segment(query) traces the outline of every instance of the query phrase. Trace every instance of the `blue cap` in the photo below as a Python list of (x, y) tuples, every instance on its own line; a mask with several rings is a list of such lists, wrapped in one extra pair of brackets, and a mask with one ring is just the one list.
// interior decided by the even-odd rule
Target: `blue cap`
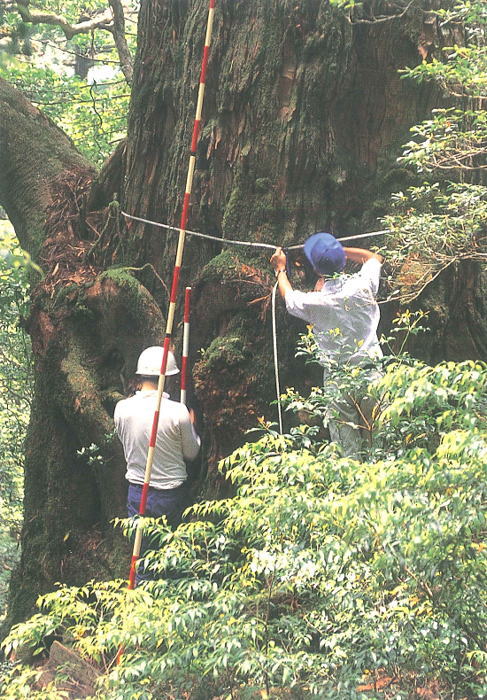
[(317, 274), (324, 275), (330, 275), (341, 271), (345, 267), (346, 257), (343, 247), (339, 241), (331, 234), (323, 232), (318, 232), (309, 237), (304, 244), (304, 252), (307, 259), (314, 269)]

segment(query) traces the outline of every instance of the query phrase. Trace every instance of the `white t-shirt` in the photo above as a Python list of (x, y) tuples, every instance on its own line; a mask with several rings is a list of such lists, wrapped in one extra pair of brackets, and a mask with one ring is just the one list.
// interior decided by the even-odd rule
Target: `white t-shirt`
[(288, 291), (285, 296), (286, 307), (289, 313), (314, 325), (313, 332), (320, 351), (320, 358), (326, 369), (327, 363), (365, 365), (369, 361), (383, 356), (377, 337), (377, 329), (380, 317), (380, 313), (376, 298), (379, 285), (381, 264), (377, 258), (371, 258), (364, 263), (359, 273), (326, 280), (321, 291), (303, 292), (296, 290)]
[[(150, 485), (155, 488), (162, 489), (176, 488), (188, 478), (184, 459), (192, 460), (197, 456), (200, 446), (200, 437), (196, 434), (186, 405), (162, 398)], [(157, 399), (157, 390), (137, 391), (132, 397), (119, 401), (115, 407), (114, 420), (117, 433), (122, 443), (127, 464), (126, 478), (131, 483), (143, 485), (148, 451)]]

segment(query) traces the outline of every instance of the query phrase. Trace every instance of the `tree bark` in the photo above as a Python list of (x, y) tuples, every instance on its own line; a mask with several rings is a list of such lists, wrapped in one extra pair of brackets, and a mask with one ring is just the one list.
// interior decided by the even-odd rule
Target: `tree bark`
[(46, 234), (44, 226), (46, 211), (52, 200), (56, 179), (65, 172), (93, 173), (92, 168), (76, 150), (68, 137), (52, 121), (5, 81), (0, 78), (0, 107), (1, 111), (0, 134), (0, 151), (2, 166), (0, 170), (0, 193), (3, 205), (14, 227), (21, 246), (31, 254), (34, 259), (39, 260), (39, 251)]
[[(429, 86), (419, 88), (400, 79), (399, 68), (419, 62), (418, 47), (423, 30), (422, 15), (375, 24), (352, 24), (339, 9), (319, 0), (299, 4), (272, 0), (267, 2), (220, 4), (207, 76), (204, 125), (198, 149), (198, 165), (193, 186), (192, 228), (220, 234), (223, 238), (272, 242), (285, 246), (302, 241), (317, 229), (343, 235), (377, 229), (377, 217), (385, 212), (390, 193), (408, 185), (413, 176), (394, 162), (412, 124), (419, 122), (438, 97)], [(229, 248), (188, 239), (182, 283), (194, 280), (193, 361), (196, 392), (204, 413), (210, 475), (218, 459), (237, 446), (258, 415), (269, 414), (268, 404), (275, 396), (271, 348), (269, 297), (273, 282), (267, 260), (269, 255)], [(204, 38), (207, 4), (203, 2), (169, 2), (144, 4), (139, 20), (139, 48), (135, 68), (126, 154), (126, 176), (122, 193), (124, 210), (132, 214), (174, 224), (178, 223), (199, 74), (199, 61)], [(169, 278), (176, 244), (174, 233), (131, 222), (127, 260), (156, 260), (156, 266)], [(292, 359), (299, 324), (281, 316), (279, 324), (283, 383), (297, 384), (297, 364)], [(199, 348), (207, 349), (202, 358), (196, 353)]]
[[(127, 139), (97, 175), (60, 131), (6, 83), (0, 81), (0, 155), (8, 167), (0, 181), (0, 197), (24, 246), (45, 271), (45, 277), (33, 288), (30, 327), (35, 357), (36, 393), (27, 443), (25, 490), (25, 519), (20, 567), (13, 579), (9, 623), (27, 616), (38, 593), (51, 589), (54, 582), (81, 583), (91, 577), (125, 575), (130, 561), (122, 546), (114, 547), (110, 519), (124, 513), (124, 466), (120, 448), (112, 435), (112, 411), (143, 347), (162, 342), (176, 239), (174, 233), (121, 219), (111, 201), (115, 192), (127, 213), (178, 225), (197, 91), (207, 9), (207, 0), (159, 0), (142, 4)], [(192, 200), (191, 228), (230, 238), (288, 245), (301, 242), (317, 229), (344, 235), (376, 228), (377, 218), (385, 211), (390, 192), (406, 187), (412, 176), (394, 163), (410, 127), (424, 116), (436, 98), (428, 87), (415, 87), (400, 79), (398, 68), (417, 63), (423, 14), (374, 24), (354, 24), (325, 0), (302, 3), (278, 0), (219, 3), (207, 77), (207, 93)], [(273, 418), (274, 381), (270, 319), (270, 294), (274, 280), (269, 272), (268, 255), (188, 238), (180, 284), (193, 283), (192, 356), (194, 395), (204, 438), (205, 494), (217, 497), (225, 487), (216, 471), (217, 460), (239, 445), (258, 416)], [(478, 302), (481, 278), (476, 274), (458, 281), (467, 306), (473, 303), (472, 345), (452, 351), (453, 323), (449, 299), (441, 298), (443, 344), (431, 355), (464, 359), (484, 349), (485, 315)], [(278, 312), (281, 382), (293, 386), (313, 381), (293, 355), (300, 324), (288, 318), (280, 304)], [(180, 325), (176, 326), (175, 341), (180, 345)]]
[(28, 615), (38, 594), (51, 589), (54, 581), (80, 583), (94, 576), (111, 577), (125, 575), (128, 552), (109, 524), (112, 517), (125, 515), (125, 488), (123, 454), (113, 435), (112, 408), (123, 392), (121, 374), (125, 366), (132, 368), (142, 347), (161, 341), (162, 315), (149, 292), (126, 270), (105, 271), (92, 259), (92, 251), (105, 245), (103, 227), (110, 223), (109, 212), (88, 211), (87, 203), (90, 192), (102, 206), (104, 178), (109, 173), (113, 185), (119, 175), (119, 159), (115, 153), (93, 186), (94, 170), (75, 149), (72, 143), (56, 126), (7, 83), (0, 81), (0, 157), (4, 166), (0, 183), (0, 199), (15, 227), (20, 242), (44, 271), (41, 281), (33, 271), (32, 305), (28, 326), (33, 345), (35, 393), (26, 445), (24, 515), (21, 562), (12, 579), (9, 624)]

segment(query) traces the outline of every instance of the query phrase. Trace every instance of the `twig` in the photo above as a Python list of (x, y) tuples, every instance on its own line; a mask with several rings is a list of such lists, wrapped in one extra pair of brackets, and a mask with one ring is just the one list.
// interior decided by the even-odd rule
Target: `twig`
[(411, 0), (409, 3), (400, 14), (392, 15), (387, 16), (375, 17), (371, 19), (353, 19), (349, 16), (345, 17), (350, 24), (368, 24), (373, 25), (390, 21), (404, 17), (407, 12), (414, 2), (414, 0)]

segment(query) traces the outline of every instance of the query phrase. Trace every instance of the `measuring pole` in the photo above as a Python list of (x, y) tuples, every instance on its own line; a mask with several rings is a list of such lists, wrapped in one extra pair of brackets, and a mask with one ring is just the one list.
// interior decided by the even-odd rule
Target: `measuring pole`
[(188, 366), (189, 348), (190, 314), (191, 287), (186, 287), (185, 292), (183, 327), (183, 346), (181, 362), (181, 380), (180, 403), (185, 404), (186, 406), (187, 386), (187, 378)]
[[(173, 274), (163, 350), (163, 358), (158, 383), (157, 399), (148, 451), (143, 485), (138, 515), (143, 516), (145, 512), (151, 476), (158, 427), (161, 402), (164, 389), (168, 354), (172, 336), (174, 319), (184, 247), (186, 230), (189, 214), (190, 199), (196, 160), (196, 152), (200, 131), (208, 62), (216, 0), (209, 0), (209, 5), (205, 41), (203, 52), (196, 112), (191, 141), (189, 162), (180, 223), (180, 231)], [(128, 589), (135, 589), (136, 565), (140, 555), (143, 529), (143, 517), (138, 518), (129, 576)]]

